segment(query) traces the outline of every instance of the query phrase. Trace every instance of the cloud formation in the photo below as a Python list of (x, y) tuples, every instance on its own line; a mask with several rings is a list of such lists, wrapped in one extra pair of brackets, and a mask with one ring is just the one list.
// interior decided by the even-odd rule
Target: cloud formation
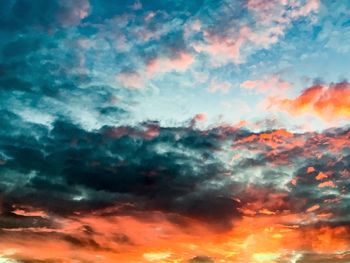
[[(349, 262), (349, 225), (350, 131), (347, 125), (350, 115), (350, 87), (347, 81), (331, 84), (313, 84), (292, 98), (300, 84), (321, 77), (331, 83), (337, 75), (346, 77), (347, 47), (336, 47), (337, 32), (346, 32), (349, 25), (346, 4), (327, 1), (264, 0), (172, 1), (139, 0), (127, 2), (123, 0), (0, 0), (0, 261), (15, 263), (44, 262), (55, 263), (78, 262), (134, 263), (153, 262), (203, 263), (220, 262), (271, 262), (276, 263)], [(317, 117), (335, 127), (324, 131), (312, 123), (308, 132), (300, 132), (296, 127), (299, 116)], [(331, 63), (326, 73), (319, 66), (323, 60)], [(267, 110), (262, 107), (260, 101), (275, 103)], [(324, 37), (334, 27), (331, 39)]]
[(286, 99), (281, 101), (281, 107), (285, 109), (292, 114), (296, 115), (309, 114), (313, 114), (326, 121), (332, 122), (341, 119), (350, 119), (350, 86), (348, 82), (341, 82), (339, 83), (331, 84), (327, 86), (321, 84), (312, 86), (306, 89), (297, 97), (293, 99)]
[[(15, 246), (20, 253), (14, 253), (11, 258), (32, 257), (35, 250), (28, 250), (15, 242), (25, 234), (31, 242), (39, 242), (43, 238), (48, 239), (55, 247), (59, 247), (63, 254), (53, 254), (59, 259), (69, 259), (69, 248), (77, 248), (81, 253), (80, 260), (91, 258), (90, 249), (96, 250), (103, 254), (107, 262), (113, 262), (113, 258), (131, 258), (131, 254), (118, 252), (123, 247), (139, 247), (139, 256), (150, 263), (179, 257), (183, 251), (173, 246), (170, 251), (161, 249), (161, 236), (153, 232), (151, 225), (163, 227), (172, 233), (169, 240), (191, 240), (193, 232), (209, 231), (203, 238), (238, 231), (257, 231), (256, 242), (268, 236), (258, 236), (261, 230), (248, 229), (246, 220), (261, 220), (262, 228), (269, 217), (282, 227), (279, 231), (271, 230), (277, 241), (284, 236), (282, 228), (293, 229), (306, 228), (307, 235), (320, 235), (327, 230), (336, 248), (348, 249), (339, 233), (348, 233), (346, 195), (348, 190), (349, 140), (349, 130), (341, 129), (318, 134), (314, 133), (294, 134), (285, 130), (275, 130), (258, 133), (252, 133), (246, 130), (221, 126), (206, 130), (197, 130), (192, 126), (180, 128), (165, 128), (154, 122), (133, 126), (106, 127), (90, 132), (64, 120), (56, 121), (51, 130), (37, 124), (31, 124), (16, 116), (6, 119), (6, 114), (2, 114), (2, 123), (6, 124), (2, 132), (1, 151), (1, 164), (3, 197), (1, 223), (4, 238), (17, 233), (7, 242), (0, 242), (0, 247)], [(246, 260), (266, 257), (283, 258), (278, 243), (271, 243), (270, 252), (256, 252), (246, 256)], [(202, 252), (189, 258), (189, 263), (223, 257), (220, 251), (214, 252), (204, 246)], [(305, 244), (304, 251), (326, 253), (320, 243), (316, 248)], [(115, 220), (120, 226), (103, 234), (104, 228), (109, 229)], [(47, 254), (41, 253), (41, 260), (56, 260)], [(302, 247), (290, 245), (290, 254)], [(217, 243), (217, 248), (224, 247), (230, 243)], [(26, 125), (32, 134), (22, 133)], [(135, 229), (146, 232), (138, 237)], [(244, 252), (234, 247), (240, 257)], [(152, 242), (145, 239), (148, 234), (152, 236)], [(299, 229), (289, 235), (300, 235)], [(158, 248), (154, 251), (149, 250), (149, 245)]]

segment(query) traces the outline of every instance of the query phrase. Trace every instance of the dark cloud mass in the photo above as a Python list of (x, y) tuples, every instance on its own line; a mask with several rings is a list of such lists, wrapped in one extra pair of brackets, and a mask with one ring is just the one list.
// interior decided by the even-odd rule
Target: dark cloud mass
[[(131, 215), (137, 218), (144, 212), (161, 211), (165, 213), (173, 213), (198, 220), (220, 231), (225, 231), (233, 227), (232, 222), (246, 214), (248, 210), (258, 215), (265, 210), (275, 213), (282, 213), (286, 210), (301, 213), (316, 205), (323, 204), (317, 212), (333, 213), (332, 222), (341, 225), (348, 226), (347, 215), (348, 207), (345, 201), (348, 190), (349, 144), (349, 131), (341, 129), (320, 134), (297, 134), (290, 136), (278, 131), (254, 134), (243, 130), (227, 130), (223, 126), (204, 131), (191, 128), (170, 128), (160, 127), (156, 122), (144, 123), (137, 126), (103, 127), (99, 130), (87, 131), (65, 120), (58, 120), (53, 123), (51, 128), (31, 123), (12, 113), (4, 112), (1, 116), (3, 127), (1, 134), (2, 174), (1, 185), (3, 213), (0, 221), (1, 227), (5, 229), (46, 227), (60, 228), (54, 221), (55, 216), (73, 217), (77, 214), (88, 214), (91, 210), (100, 211), (117, 206), (121, 208), (109, 211), (106, 215)], [(227, 152), (227, 146), (233, 149), (239, 147), (241, 151), (246, 150), (254, 152), (264, 151), (265, 155), (258, 154), (254, 157), (244, 158), (231, 165), (225, 164), (220, 154), (231, 156), (231, 150)], [(16, 214), (17, 207), (33, 207), (50, 215), (51, 219), (40, 216), (21, 216)], [(92, 245), (76, 237), (65, 237), (62, 239), (74, 245), (87, 246)], [(132, 244), (132, 240), (122, 234), (116, 234), (114, 241), (120, 244)], [(246, 177), (258, 165), (264, 172), (262, 180), (257, 176)], [(282, 172), (283, 167), (288, 166), (292, 162), (294, 166), (291, 172)], [(329, 174), (329, 178), (317, 178), (319, 171)], [(189, 262), (213, 262), (198, 257)], [(271, 157), (272, 154), (282, 156), (286, 162)], [(168, 218), (176, 224), (185, 224), (180, 221)], [(327, 217), (318, 221), (328, 223)], [(245, 144), (241, 144), (242, 140), (249, 140)], [(337, 202), (327, 202), (338, 198)], [(311, 173), (308, 167), (314, 167)]]
[[(1, 150), (4, 157), (1, 169), (4, 174), (8, 174), (8, 181), (4, 178), (4, 193), (10, 184), (12, 189), (6, 195), (6, 200), (19, 201), (26, 200), (25, 205), (37, 206), (59, 214), (94, 208), (100, 208), (120, 202), (135, 202), (137, 209), (174, 211), (215, 222), (216, 218), (228, 222), (235, 214), (235, 203), (224, 192), (219, 194), (218, 189), (205, 189), (205, 183), (217, 179), (228, 171), (211, 152), (219, 149), (222, 142), (214, 130), (210, 135), (204, 136), (199, 131), (188, 128), (163, 128), (156, 126), (160, 133), (153, 138), (149, 137), (149, 127), (155, 128), (156, 123), (145, 123), (137, 127), (104, 127), (100, 130), (90, 132), (64, 121), (56, 121), (50, 130), (42, 126), (28, 123), (15, 116), (6, 121), (7, 114), (3, 114), (3, 120), (13, 132), (2, 131), (12, 136), (3, 136), (1, 143)], [(21, 134), (25, 125), (32, 134)], [(15, 177), (22, 181), (17, 186)], [(47, 203), (50, 198), (53, 204)], [(212, 194), (218, 195), (214, 199)], [(82, 200), (76, 201), (81, 196)]]

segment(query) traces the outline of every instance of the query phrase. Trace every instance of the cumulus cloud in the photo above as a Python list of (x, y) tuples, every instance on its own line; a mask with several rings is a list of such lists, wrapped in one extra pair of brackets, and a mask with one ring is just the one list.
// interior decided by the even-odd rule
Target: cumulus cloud
[(313, 114), (324, 120), (328, 122), (336, 121), (340, 119), (349, 119), (350, 115), (350, 84), (346, 82), (337, 83), (328, 85), (315, 85), (310, 87), (306, 89), (297, 97), (293, 99), (285, 99), (280, 102), (281, 107), (286, 110), (290, 113), (294, 115)]

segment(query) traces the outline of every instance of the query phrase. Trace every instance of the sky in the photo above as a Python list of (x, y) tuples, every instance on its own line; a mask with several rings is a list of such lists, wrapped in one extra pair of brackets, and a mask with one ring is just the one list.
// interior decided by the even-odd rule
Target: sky
[(262, 263), (350, 263), (350, 86), (348, 81), (350, 62), (350, 2), (345, 0), (36, 0), (0, 0), (0, 263)]

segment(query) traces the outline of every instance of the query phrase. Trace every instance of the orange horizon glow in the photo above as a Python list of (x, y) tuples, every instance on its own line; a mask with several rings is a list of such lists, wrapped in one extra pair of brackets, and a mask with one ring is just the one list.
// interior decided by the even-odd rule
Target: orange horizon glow
[[(108, 263), (117, 262), (187, 262), (195, 255), (207, 255), (217, 262), (248, 262), (255, 263), (264, 262), (268, 263), (279, 262), (283, 259), (290, 260), (301, 251), (322, 254), (337, 253), (341, 258), (341, 252), (349, 249), (350, 245), (347, 241), (350, 233), (348, 229), (342, 226), (335, 226), (301, 227), (300, 223), (313, 221), (313, 214), (319, 207), (313, 207), (301, 214), (292, 214), (288, 211), (277, 214), (272, 213), (248, 216), (244, 216), (240, 219), (234, 222), (234, 227), (229, 231), (217, 232), (208, 225), (188, 219), (183, 226), (172, 223), (167, 220), (166, 215), (156, 212), (148, 216), (146, 220), (133, 218), (129, 216), (119, 217), (84, 216), (69, 220), (62, 219), (63, 229), (27, 229), (28, 237), (21, 235), (15, 230), (8, 230), (6, 238), (1, 240), (0, 245), (1, 254), (15, 259), (23, 259), (35, 257), (43, 261), (56, 258), (68, 263), (73, 258), (82, 261), (104, 262)], [(104, 248), (90, 247), (87, 237), (82, 231), (83, 225), (89, 225), (97, 234), (96, 241)], [(69, 234), (81, 240), (83, 247), (78, 243), (74, 245), (69, 238), (62, 238), (64, 234)], [(129, 237), (132, 243), (128, 243)], [(118, 236), (120, 232), (124, 234)], [(119, 240), (119, 244), (114, 241)]]

